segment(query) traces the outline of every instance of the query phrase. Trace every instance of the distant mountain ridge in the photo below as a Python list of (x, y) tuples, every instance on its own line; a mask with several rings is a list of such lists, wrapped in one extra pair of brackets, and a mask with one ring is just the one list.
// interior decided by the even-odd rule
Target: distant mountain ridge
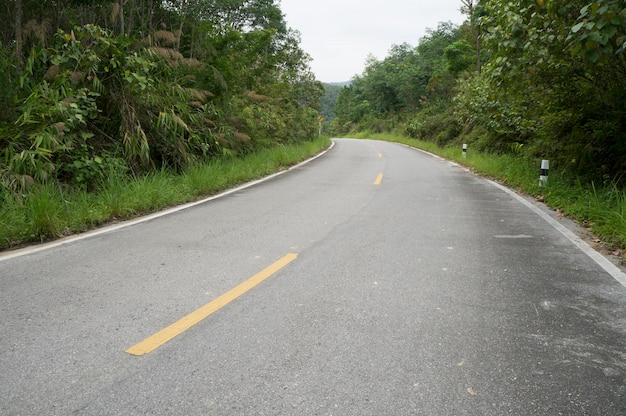
[(336, 82), (324, 83), (326, 84), (335, 86), (339, 86), (343, 87), (344, 86), (348, 86), (350, 85), (352, 81), (345, 81), (343, 82)]

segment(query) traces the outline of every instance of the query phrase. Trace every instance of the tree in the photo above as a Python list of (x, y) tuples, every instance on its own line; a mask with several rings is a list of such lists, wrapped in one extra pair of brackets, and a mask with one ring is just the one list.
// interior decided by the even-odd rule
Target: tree
[(447, 61), (445, 55), (446, 48), (460, 39), (460, 29), (449, 22), (439, 24), (436, 29), (429, 29), (416, 48), (406, 43), (392, 46), (387, 56), (382, 60), (371, 57), (367, 60), (365, 69), (361, 75), (354, 78), (350, 86), (342, 89), (338, 97), (335, 110), (338, 120), (334, 125), (339, 129), (354, 123), (361, 123), (362, 127), (376, 131), (394, 128), (397, 120), (404, 119), (428, 105), (429, 99), (448, 101), (452, 98), (454, 79), (447, 69)]
[(529, 151), (548, 157), (583, 176), (622, 175), (626, 170), (626, 146), (622, 133), (626, 127), (626, 60), (624, 56), (624, 42), (626, 35), (624, 20), (626, 12), (622, 1), (606, 0), (590, 2), (583, 0), (564, 2), (484, 0), (481, 4), (485, 10), (480, 19), (484, 46), (488, 50), (489, 60), (483, 67), (483, 74), (466, 84), (457, 102), (468, 120), (487, 129), (492, 134), (491, 143), (497, 147), (513, 142), (528, 145)]
[(23, 66), (22, 43), (22, 0), (16, 0), (15, 5), (15, 37), (16, 53), (18, 65), (18, 70), (20, 73)]
[(447, 46), (444, 50), (444, 54), (446, 61), (446, 70), (456, 77), (462, 72), (469, 69), (475, 59), (473, 58), (474, 50), (470, 44), (466, 40), (462, 39)]
[(480, 25), (478, 21), (481, 14), (482, 8), (480, 4), (480, 0), (461, 0), (462, 6), (461, 10), (467, 15), (473, 32), (475, 32), (476, 56), (476, 72), (480, 74), (482, 65), (481, 58), (481, 32)]

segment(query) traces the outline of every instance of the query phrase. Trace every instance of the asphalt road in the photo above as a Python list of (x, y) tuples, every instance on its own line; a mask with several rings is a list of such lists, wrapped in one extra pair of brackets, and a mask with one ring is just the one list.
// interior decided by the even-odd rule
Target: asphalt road
[[(174, 213), (38, 251), (0, 256), (0, 415), (626, 415), (626, 288), (613, 275), (516, 196), (444, 160), (396, 144), (343, 139), (323, 156), (275, 178)], [(173, 331), (165, 342), (149, 343), (149, 350), (132, 348), (168, 327)], [(186, 316), (197, 320), (187, 329), (170, 326)], [(268, 271), (267, 267), (291, 254), (288, 260)]]

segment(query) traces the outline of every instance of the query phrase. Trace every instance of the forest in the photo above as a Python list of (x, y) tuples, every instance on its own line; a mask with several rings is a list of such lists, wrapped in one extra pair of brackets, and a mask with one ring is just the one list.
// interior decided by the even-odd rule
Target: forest
[(324, 132), (338, 136), (358, 132), (397, 132), (444, 146), (466, 143), (475, 150), (550, 159), (553, 167), (583, 182), (611, 182), (623, 187), (626, 170), (626, 9), (624, 1), (614, 0), (511, 0), (459, 0), (459, 6), (468, 17), (461, 26), (445, 22), (429, 30), (416, 47), (405, 43), (393, 46), (384, 60), (368, 59), (363, 72), (344, 87), (320, 84), (309, 68), (310, 57), (300, 47), (299, 34), (287, 26), (277, 0), (0, 0), (0, 10), (7, 18), (0, 31), (0, 196), (4, 201), (20, 199), (33, 185), (55, 183), (67, 190), (95, 191), (113, 175), (136, 177), (164, 169), (179, 173), (195, 163), (226, 157), (250, 154), (267, 147), (316, 139), (320, 114), (325, 119)]
[(196, 163), (222, 157), (247, 155), (265, 147), (311, 140), (317, 137), (317, 120), (323, 88), (308, 68), (310, 58), (300, 47), (299, 34), (288, 27), (276, 0), (0, 0), (0, 12), (6, 19), (0, 30), (0, 199), (20, 199), (33, 185), (55, 183), (67, 190), (96, 191), (112, 175), (138, 176), (164, 169), (179, 172)]
[(445, 146), (466, 143), (473, 149), (486, 152), (515, 154), (522, 157), (551, 159), (552, 167), (568, 173), (582, 183), (612, 183), (624, 187), (626, 169), (626, 2), (614, 0), (576, 0), (565, 2), (553, 0), (463, 0), (458, 3), (468, 18), (460, 27), (447, 22), (429, 30), (416, 47), (407, 44), (395, 45), (384, 60), (369, 59), (364, 71), (339, 93), (335, 108), (336, 117), (328, 126), (334, 134), (363, 131), (375, 133), (393, 131)]

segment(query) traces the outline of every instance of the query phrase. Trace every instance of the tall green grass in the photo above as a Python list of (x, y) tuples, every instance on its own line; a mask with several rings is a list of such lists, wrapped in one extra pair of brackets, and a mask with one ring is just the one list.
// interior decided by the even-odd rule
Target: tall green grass
[(284, 169), (318, 153), (330, 144), (329, 138), (321, 137), (314, 141), (267, 148), (241, 158), (225, 158), (191, 166), (180, 175), (167, 170), (157, 171), (139, 178), (128, 177), (112, 174), (107, 181), (101, 184), (97, 193), (74, 191), (56, 184), (33, 186), (26, 195), (19, 195), (0, 191), (0, 250), (31, 243), (40, 242), (82, 232), (112, 221), (122, 220), (199, 199), (243, 183), (260, 178)]

